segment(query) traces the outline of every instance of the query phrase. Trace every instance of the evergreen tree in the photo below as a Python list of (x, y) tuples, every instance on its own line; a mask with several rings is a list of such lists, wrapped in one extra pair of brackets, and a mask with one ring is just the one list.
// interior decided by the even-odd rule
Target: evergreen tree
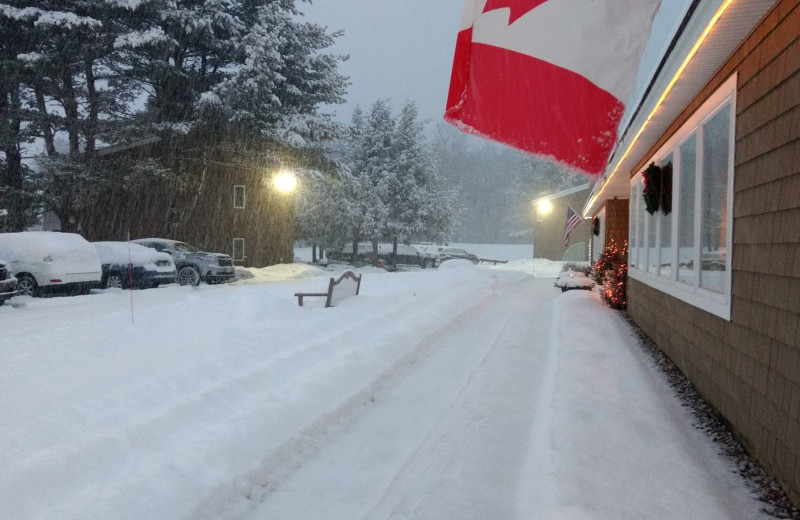
[(627, 240), (621, 247), (616, 241), (612, 232), (601, 256), (593, 266), (595, 280), (603, 286), (602, 299), (614, 309), (626, 309), (627, 301), (627, 269), (628, 251)]
[[(113, 144), (154, 133), (173, 132), (194, 132), (205, 144), (227, 148), (230, 141), (250, 133), (289, 145), (303, 145), (339, 130), (329, 116), (319, 113), (320, 105), (341, 102), (348, 81), (336, 69), (345, 57), (324, 53), (337, 36), (316, 25), (301, 23), (294, 0), (43, 0), (0, 0), (0, 29), (5, 36), (0, 42), (0, 207), (10, 212), (1, 224), (7, 228), (24, 229), (39, 204), (56, 211), (66, 231), (77, 227), (80, 207), (87, 204), (94, 186), (114, 182), (117, 176), (163, 172), (161, 168), (129, 163), (123, 173), (93, 163), (98, 144)], [(32, 141), (41, 152), (36, 176), (22, 160), (24, 148)], [(143, 111), (138, 103), (146, 94), (147, 104)]]
[(395, 125), (388, 102), (384, 100), (377, 100), (370, 109), (355, 145), (356, 154), (352, 169), (353, 175), (348, 187), (353, 198), (358, 216), (354, 215), (358, 224), (358, 233), (354, 233), (354, 251), (357, 250), (356, 234), (360, 239), (366, 238), (373, 243), (373, 261), (377, 261), (378, 241), (385, 236), (385, 224), (389, 216), (388, 195), (390, 178), (396, 175), (396, 156), (393, 141)]
[(396, 159), (396, 171), (394, 176), (389, 178), (387, 203), (390, 209), (390, 216), (386, 226), (388, 235), (392, 238), (395, 250), (398, 242), (409, 244), (413, 239), (420, 240), (441, 241), (451, 233), (454, 221), (453, 216), (452, 194), (445, 190), (439, 176), (438, 167), (427, 145), (424, 133), (424, 124), (418, 120), (418, 113), (415, 103), (409, 102), (404, 105), (398, 118), (397, 129), (395, 136)]
[(322, 51), (331, 46), (341, 33), (327, 34), (321, 26), (296, 22), (296, 9), (273, 2), (256, 8), (255, 22), (243, 38), (242, 49), (247, 58), (236, 75), (213, 88), (212, 94), (200, 98), (204, 105), (221, 105), (229, 117), (249, 125), (264, 135), (292, 144), (304, 144), (308, 138), (316, 140), (329, 137), (337, 130), (329, 115), (319, 113), (319, 105), (343, 102), (347, 80), (337, 70), (338, 62), (346, 58), (342, 56), (323, 54)]
[[(338, 175), (329, 175), (314, 181), (314, 187), (302, 196), (310, 199), (301, 203), (299, 228), (305, 239), (315, 241), (324, 235), (326, 243), (339, 246), (347, 242), (353, 245), (345, 250), (357, 251), (359, 241), (372, 241), (376, 260), (378, 240), (388, 239), (407, 244), (414, 240), (446, 241), (454, 226), (453, 193), (446, 189), (438, 173), (438, 164), (434, 161), (425, 141), (423, 124), (418, 120), (415, 103), (406, 103), (397, 119), (393, 117), (387, 100), (377, 100), (367, 114), (358, 106), (354, 111), (346, 136), (330, 143), (327, 149), (338, 161)], [(323, 232), (323, 221), (327, 222), (327, 231)]]
[(33, 50), (33, 42), (31, 37), (33, 12), (6, 4), (0, 4), (0, 34), (9, 35), (0, 39), (0, 153), (0, 209), (4, 214), (0, 216), (0, 231), (21, 231), (33, 219), (32, 210), (35, 188), (27, 185), (26, 180), (30, 178), (30, 171), (22, 160), (24, 146), (32, 137), (27, 126), (23, 125), (24, 84), (22, 79), (24, 62), (19, 56), (28, 56)]

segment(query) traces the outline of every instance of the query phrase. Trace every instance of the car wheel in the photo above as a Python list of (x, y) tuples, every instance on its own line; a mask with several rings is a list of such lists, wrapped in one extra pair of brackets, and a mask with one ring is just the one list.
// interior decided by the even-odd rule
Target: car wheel
[(196, 286), (200, 284), (200, 274), (198, 270), (193, 266), (184, 266), (178, 271), (177, 278), (179, 285), (187, 285)]
[(18, 275), (17, 278), (18, 278), (17, 295), (36, 296), (38, 286), (35, 280), (32, 276), (28, 275)]
[(110, 273), (107, 277), (105, 285), (106, 288), (123, 288), (124, 284), (122, 275), (115, 273)]
[(423, 269), (424, 268), (433, 268), (435, 264), (434, 260), (430, 259), (428, 259), (424, 261)]

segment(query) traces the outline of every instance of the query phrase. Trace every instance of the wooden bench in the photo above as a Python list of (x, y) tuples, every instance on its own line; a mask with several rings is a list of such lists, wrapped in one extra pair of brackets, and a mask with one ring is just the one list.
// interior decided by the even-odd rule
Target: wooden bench
[(298, 298), (298, 305), (303, 307), (303, 300), (307, 297), (326, 297), (326, 308), (334, 306), (342, 300), (350, 296), (354, 296), (359, 294), (361, 279), (361, 275), (356, 275), (350, 271), (345, 271), (337, 281), (332, 277), (330, 280), (327, 292), (311, 293), (297, 293), (293, 294)]

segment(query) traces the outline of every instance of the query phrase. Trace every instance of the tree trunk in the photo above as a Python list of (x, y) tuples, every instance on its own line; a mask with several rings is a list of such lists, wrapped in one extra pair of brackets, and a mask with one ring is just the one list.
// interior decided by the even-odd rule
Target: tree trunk
[(5, 136), (1, 144), (5, 156), (5, 169), (0, 171), (0, 179), (2, 186), (7, 188), (1, 192), (3, 205), (0, 209), (6, 209), (9, 213), (4, 217), (0, 216), (0, 231), (23, 231), (27, 224), (26, 209), (22, 200), (23, 174), (20, 145), (18, 138), (21, 127), (21, 109), (19, 92), (20, 88), (19, 82), (13, 78), (0, 80), (0, 122), (3, 126), (0, 130), (0, 135)]
[(38, 108), (42, 122), (41, 122), (45, 148), (48, 156), (53, 157), (56, 155), (56, 149), (54, 143), (54, 134), (49, 120), (49, 116), (44, 95), (44, 87), (40, 80), (34, 84), (34, 90)]
[(62, 104), (65, 112), (66, 126), (69, 138), (69, 154), (71, 158), (78, 158), (80, 151), (79, 145), (80, 141), (80, 126), (78, 105), (73, 85), (72, 72), (68, 66), (64, 66), (62, 73), (63, 89)]
[(87, 93), (87, 97), (89, 113), (85, 131), (86, 135), (86, 143), (85, 156), (88, 160), (94, 155), (98, 122), (99, 106), (99, 100), (97, 95), (93, 65), (93, 60), (87, 57), (85, 63), (85, 72)]
[(391, 261), (392, 268), (395, 272), (396, 271), (397, 265), (397, 246), (398, 244), (397, 239), (397, 235), (393, 236), (393, 247)]
[(351, 263), (355, 264), (357, 259), (358, 251), (358, 247), (360, 239), (360, 234), (358, 230), (353, 230), (353, 245)]

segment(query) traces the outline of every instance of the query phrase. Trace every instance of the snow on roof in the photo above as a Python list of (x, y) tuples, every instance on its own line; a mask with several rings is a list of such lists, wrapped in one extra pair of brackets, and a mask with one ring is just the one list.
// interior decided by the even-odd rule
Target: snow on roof
[(553, 200), (586, 190), (590, 188), (591, 183), (586, 183), (586, 184), (569, 189), (549, 195), (546, 195), (533, 200), (530, 204), (534, 205), (543, 200)]

